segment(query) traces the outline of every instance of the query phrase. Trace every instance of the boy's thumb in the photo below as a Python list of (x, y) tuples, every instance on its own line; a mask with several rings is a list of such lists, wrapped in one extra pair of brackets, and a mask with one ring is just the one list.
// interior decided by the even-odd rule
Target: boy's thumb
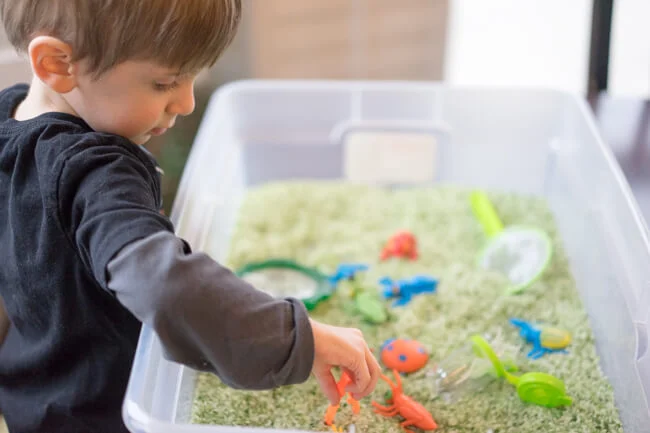
[(336, 405), (340, 402), (340, 398), (335, 380), (329, 368), (318, 368), (320, 369), (314, 370), (314, 374), (323, 392), (328, 399), (331, 405)]

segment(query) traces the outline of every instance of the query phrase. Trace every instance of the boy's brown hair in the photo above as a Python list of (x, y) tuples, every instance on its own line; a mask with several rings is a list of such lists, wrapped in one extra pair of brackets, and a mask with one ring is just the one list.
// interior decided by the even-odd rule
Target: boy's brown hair
[(9, 39), (18, 52), (25, 52), (32, 38), (43, 35), (55, 37), (69, 44), (73, 51), (73, 61), (88, 60), (89, 72), (97, 77), (113, 67), (127, 60), (152, 60), (171, 68), (178, 68), (180, 72), (197, 72), (203, 68), (212, 66), (231, 42), (236, 32), (241, 16), (241, 0), (0, 0), (0, 13)]

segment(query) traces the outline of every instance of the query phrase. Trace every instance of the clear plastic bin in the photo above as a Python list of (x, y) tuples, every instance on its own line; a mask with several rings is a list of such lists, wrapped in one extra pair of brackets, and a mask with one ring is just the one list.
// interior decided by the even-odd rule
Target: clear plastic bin
[[(650, 255), (648, 235), (635, 200), (609, 148), (602, 141), (586, 102), (572, 95), (544, 89), (451, 88), (435, 83), (394, 82), (242, 81), (221, 88), (212, 97), (186, 167), (171, 216), (180, 235), (218, 260), (223, 260), (228, 249), (228, 240), (245, 190), (249, 186), (287, 178), (349, 179), (357, 181), (403, 185), (411, 183), (442, 182), (545, 196), (555, 215), (576, 281), (590, 318), (603, 370), (611, 382), (626, 433), (641, 433), (649, 430), (650, 362), (648, 323), (650, 316)], [(260, 429), (189, 425), (195, 371), (162, 359), (160, 343), (150, 328), (144, 326), (123, 408), (124, 421), (132, 432), (252, 432)], [(397, 147), (391, 134), (402, 134)]]

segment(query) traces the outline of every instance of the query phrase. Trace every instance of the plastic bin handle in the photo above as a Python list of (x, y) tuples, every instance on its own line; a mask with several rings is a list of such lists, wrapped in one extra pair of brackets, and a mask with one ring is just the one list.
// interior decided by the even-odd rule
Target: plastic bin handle
[(637, 344), (635, 357), (636, 359), (636, 370), (641, 379), (641, 384), (647, 401), (650, 401), (650, 349), (649, 351), (650, 340), (647, 328), (647, 323), (639, 323), (635, 323), (636, 333), (636, 344)]
[(430, 121), (388, 120), (367, 120), (363, 121), (357, 120), (346, 120), (335, 125), (330, 134), (330, 141), (334, 143), (341, 143), (345, 135), (351, 132), (372, 131), (425, 133), (430, 134), (439, 138), (450, 134), (451, 128), (446, 124), (434, 121)]

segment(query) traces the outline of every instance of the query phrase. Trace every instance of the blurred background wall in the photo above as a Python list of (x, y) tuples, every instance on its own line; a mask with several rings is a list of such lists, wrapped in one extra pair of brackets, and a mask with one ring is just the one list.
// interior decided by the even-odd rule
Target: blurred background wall
[(232, 45), (214, 68), (201, 76), (196, 87), (197, 107), (193, 114), (179, 121), (175, 129), (151, 142), (148, 147), (158, 158), (165, 171), (164, 182), (166, 208), (170, 209), (183, 166), (207, 102), (215, 88), (229, 81), (250, 78), (292, 79), (369, 79), (424, 80), (441, 80), (443, 76), (449, 1), (444, 0), (286, 0), (243, 0), (244, 14), (239, 32)]

